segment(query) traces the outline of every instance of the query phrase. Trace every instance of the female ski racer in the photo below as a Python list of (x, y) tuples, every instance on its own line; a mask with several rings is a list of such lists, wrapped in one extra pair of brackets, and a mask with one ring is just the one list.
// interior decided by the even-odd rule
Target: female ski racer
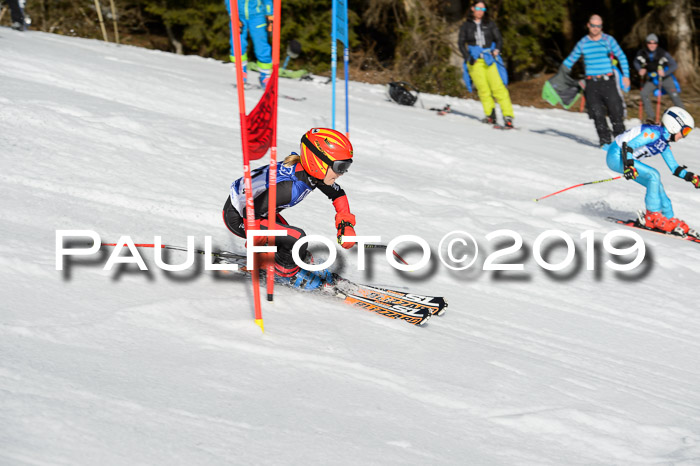
[[(305, 290), (317, 289), (327, 282), (332, 282), (332, 275), (328, 270), (308, 271), (297, 266), (292, 257), (292, 249), (297, 241), (306, 234), (302, 229), (288, 224), (279, 212), (300, 203), (310, 192), (317, 188), (331, 200), (336, 211), (335, 220), (338, 242), (347, 250), (356, 243), (342, 241), (343, 235), (354, 236), (355, 217), (350, 211), (346, 193), (334, 182), (348, 170), (352, 163), (353, 151), (352, 145), (346, 136), (336, 130), (324, 128), (313, 128), (301, 137), (300, 154), (292, 153), (277, 165), (276, 230), (286, 230), (286, 236), (276, 237), (275, 267), (277, 280)], [(242, 238), (246, 237), (245, 227), (246, 221), (244, 179), (239, 177), (231, 186), (230, 194), (223, 208), (223, 220), (232, 233)], [(268, 230), (268, 209), (269, 165), (252, 170), (252, 186), (255, 209), (256, 229)], [(306, 256), (307, 245), (303, 244), (298, 254), (302, 259)], [(265, 243), (266, 238), (259, 238)]]
[[(671, 107), (663, 114), (662, 125), (642, 125), (628, 130), (617, 136), (608, 149), (606, 162), (609, 168), (619, 173), (623, 173), (626, 179), (631, 179), (646, 187), (646, 211), (643, 222), (646, 227), (674, 233), (685, 236), (690, 230), (687, 224), (674, 216), (671, 202), (666, 194), (660, 179), (660, 173), (655, 169), (640, 160), (660, 154), (673, 174), (693, 184), (696, 188), (700, 188), (700, 178), (676, 162), (669, 145), (687, 136), (694, 127), (694, 119), (688, 112), (679, 107)], [(692, 231), (693, 236), (698, 234)]]

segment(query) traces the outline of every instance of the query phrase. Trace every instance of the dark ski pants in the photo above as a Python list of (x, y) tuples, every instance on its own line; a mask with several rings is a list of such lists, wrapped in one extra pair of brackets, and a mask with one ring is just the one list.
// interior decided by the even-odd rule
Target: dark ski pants
[[(287, 232), (286, 236), (275, 236), (275, 245), (277, 249), (275, 256), (275, 263), (276, 273), (281, 276), (293, 276), (299, 269), (292, 257), (292, 250), (296, 242), (306, 235), (302, 229), (288, 225), (286, 221), (281, 215), (277, 214), (277, 219), (275, 230), (283, 230)], [(223, 220), (229, 230), (235, 235), (245, 239), (246, 238), (245, 225), (245, 220), (233, 206), (228, 196), (223, 209)], [(267, 230), (269, 225), (267, 217), (259, 220), (259, 230)], [(302, 259), (306, 257), (308, 244), (305, 244), (300, 248), (299, 255)]]
[(18, 24), (24, 31), (24, 15), (21, 7), (18, 0), (7, 0), (10, 9), (11, 15), (11, 20), (13, 25)]
[[(594, 121), (595, 126), (599, 139), (600, 146), (612, 142), (612, 138), (623, 133), (625, 129), (623, 120), (624, 116), (623, 102), (616, 85), (613, 75), (609, 79), (587, 80), (586, 83), (585, 95), (587, 102), (589, 115)], [(606, 119), (606, 113), (609, 117), (612, 124), (612, 135)]]
[[(641, 91), (641, 95), (645, 113), (649, 119), (656, 121), (656, 112), (654, 107), (651, 103), (651, 97), (653, 93), (657, 88), (657, 85), (654, 85), (653, 81), (647, 81)], [(672, 76), (666, 76), (662, 81), (662, 87), (669, 95), (674, 105), (679, 107), (684, 108), (683, 104), (680, 98), (674, 82)]]

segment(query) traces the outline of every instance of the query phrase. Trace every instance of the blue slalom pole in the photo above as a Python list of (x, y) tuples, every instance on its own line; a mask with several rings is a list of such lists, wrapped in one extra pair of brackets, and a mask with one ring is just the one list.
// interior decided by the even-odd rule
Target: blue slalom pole
[(332, 86), (332, 129), (335, 129), (336, 105), (336, 83), (337, 61), (337, 47), (336, 43), (337, 37), (336, 27), (337, 29), (336, 8), (337, 10), (336, 0), (333, 0), (332, 5), (332, 34), (331, 41), (332, 39), (331, 52), (331, 64)]
[(345, 87), (345, 99), (346, 121), (346, 136), (349, 137), (349, 42), (348, 19), (348, 0), (344, 1), (344, 14), (345, 22), (344, 26), (345, 36), (344, 45), (345, 43), (344, 54), (344, 65)]

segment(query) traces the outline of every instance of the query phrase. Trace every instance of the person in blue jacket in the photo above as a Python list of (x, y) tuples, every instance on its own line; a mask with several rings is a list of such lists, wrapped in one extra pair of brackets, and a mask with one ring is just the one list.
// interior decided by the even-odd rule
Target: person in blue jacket
[(638, 51), (632, 64), (641, 77), (648, 76), (652, 78), (646, 81), (641, 91), (641, 96), (645, 112), (648, 118), (654, 122), (656, 115), (650, 100), (652, 93), (657, 89), (659, 77), (661, 78), (661, 85), (671, 98), (673, 105), (681, 108), (685, 108), (679, 96), (679, 89), (676, 81), (673, 75), (677, 68), (677, 63), (667, 51), (658, 46), (659, 37), (652, 33), (647, 36), (646, 41), (646, 46)]
[(684, 236), (690, 232), (696, 237), (698, 232), (691, 231), (686, 223), (675, 217), (671, 202), (666, 194), (658, 170), (640, 161), (642, 159), (661, 154), (666, 164), (674, 175), (691, 183), (696, 188), (700, 188), (700, 177), (677, 163), (670, 148), (670, 143), (678, 141), (688, 135), (694, 126), (694, 119), (688, 112), (679, 107), (671, 107), (663, 114), (662, 125), (650, 125), (644, 124), (631, 129), (616, 137), (608, 149), (606, 162), (609, 168), (646, 187), (644, 225), (649, 228), (675, 233)]
[[(257, 60), (257, 64), (260, 75), (260, 83), (264, 90), (269, 79), (272, 67), (272, 56), (271, 47), (268, 41), (268, 32), (272, 31), (273, 11), (272, 0), (237, 0), (241, 34), (241, 49), (243, 65), (244, 82), (247, 82), (247, 36), (250, 35)], [(231, 28), (230, 37), (230, 62), (235, 62), (233, 42), (233, 28)], [(230, 0), (224, 0), (230, 17), (231, 11)]]
[[(609, 35), (602, 33), (603, 21), (599, 15), (592, 15), (587, 24), (589, 34), (581, 39), (576, 45), (571, 53), (565, 60), (563, 64), (568, 74), (579, 58), (583, 56), (586, 77), (585, 86), (585, 97), (587, 101), (589, 115), (594, 121), (601, 148), (612, 142), (611, 132), (606, 119), (606, 110), (612, 124), (612, 133), (614, 137), (624, 132), (624, 102), (619, 85), (621, 80), (622, 88), (627, 93), (630, 85), (628, 60), (615, 39)], [(620, 81), (618, 75), (619, 71), (615, 63), (615, 59), (619, 62), (623, 76)]]

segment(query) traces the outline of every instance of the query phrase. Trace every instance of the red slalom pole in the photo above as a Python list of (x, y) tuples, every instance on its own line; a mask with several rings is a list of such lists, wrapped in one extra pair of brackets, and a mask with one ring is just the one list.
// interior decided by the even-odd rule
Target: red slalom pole
[[(270, 230), (276, 230), (276, 205), (277, 145), (277, 109), (279, 93), (276, 93), (273, 107), (272, 124), (272, 136), (268, 183), (269, 187), (268, 221)], [(276, 81), (273, 83), (268, 82), (268, 85), (277, 85), (279, 69), (280, 30), (281, 10), (281, 0), (274, 0), (273, 5), (272, 66), (272, 71), (270, 79)], [(274, 297), (274, 288), (275, 266), (274, 253), (268, 253), (267, 268), (267, 300), (272, 302)], [(268, 239), (268, 245), (275, 246), (275, 237), (271, 235)]]
[[(236, 83), (237, 87), (240, 119), (244, 175), (244, 186), (246, 198), (246, 231), (250, 231), (255, 229), (255, 211), (254, 200), (252, 194), (252, 183), (250, 165), (248, 137), (248, 127), (245, 109), (244, 83), (243, 79), (241, 43), (239, 17), (237, 4), (231, 1), (231, 26), (233, 31), (234, 53), (236, 61)], [(258, 271), (258, 262), (254, 257), (252, 275), (253, 291), (255, 311), (255, 322), (261, 329), (264, 333), (260, 294), (260, 279)], [(254, 247), (251, 243), (250, 247)]]
[(606, 179), (595, 181), (581, 183), (573, 186), (568, 187), (559, 191), (555, 192), (539, 198), (534, 199), (535, 203), (536, 202), (566, 191), (575, 188), (580, 187), (586, 185), (601, 183), (605, 182), (612, 181), (623, 178), (623, 176), (617, 176), (617, 177)]

